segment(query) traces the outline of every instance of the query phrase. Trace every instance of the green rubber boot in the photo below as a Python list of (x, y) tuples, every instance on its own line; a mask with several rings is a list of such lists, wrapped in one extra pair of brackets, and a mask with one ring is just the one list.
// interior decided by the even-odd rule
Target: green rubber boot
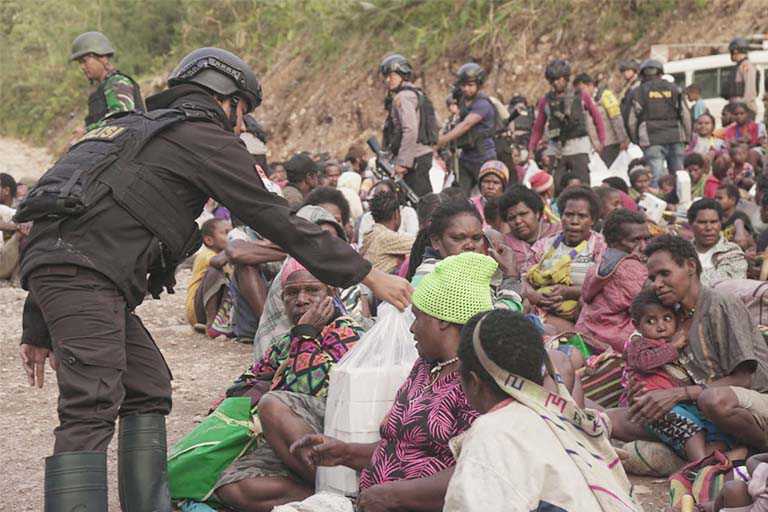
[(44, 512), (106, 512), (108, 505), (106, 459), (106, 452), (66, 452), (46, 458), (45, 463), (45, 489)]
[(171, 512), (172, 508), (167, 476), (167, 465), (165, 416), (158, 414), (124, 416), (120, 421), (118, 452), (118, 474), (120, 502), (123, 512)]

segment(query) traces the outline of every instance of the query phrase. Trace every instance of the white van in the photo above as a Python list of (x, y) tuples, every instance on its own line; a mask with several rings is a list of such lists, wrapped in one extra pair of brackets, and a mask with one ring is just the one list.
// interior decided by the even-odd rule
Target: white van
[[(731, 73), (735, 64), (730, 60), (730, 53), (665, 62), (664, 66), (664, 72), (673, 76), (677, 85), (683, 88), (695, 82), (701, 89), (701, 96), (711, 114), (720, 122), (720, 112), (727, 101), (720, 96), (721, 86), (721, 80), (725, 80)], [(765, 74), (768, 67), (768, 51), (749, 51), (749, 60), (757, 67), (759, 79), (757, 109), (757, 120), (762, 120), (764, 107), (761, 99), (765, 91)]]

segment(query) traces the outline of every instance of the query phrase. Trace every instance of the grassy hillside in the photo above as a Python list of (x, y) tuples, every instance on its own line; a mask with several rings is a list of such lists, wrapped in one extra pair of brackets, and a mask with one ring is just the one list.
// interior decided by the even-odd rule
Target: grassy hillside
[(382, 90), (375, 72), (380, 58), (389, 51), (401, 51), (415, 62), (419, 80), (440, 107), (452, 80), (452, 72), (467, 59), (476, 59), (490, 71), (489, 88), (506, 99), (517, 92), (535, 95), (543, 91), (542, 68), (547, 59), (557, 56), (570, 58), (578, 69), (610, 77), (617, 59), (624, 56), (644, 57), (651, 43), (705, 40), (727, 40), (738, 31), (754, 31), (766, 21), (759, 0), (384, 0), (355, 1), (349, 0), (97, 0), (86, 2), (72, 0), (0, 1), (0, 66), (0, 131), (60, 149), (65, 145), (70, 130), (81, 123), (89, 87), (76, 65), (67, 61), (71, 40), (85, 30), (103, 30), (117, 47), (117, 67), (139, 79), (146, 95), (163, 86), (164, 78), (183, 54), (197, 46), (216, 45), (241, 54), (264, 77), (265, 103), (256, 115), (267, 123), (272, 136), (271, 151), (281, 157), (298, 148), (339, 151), (380, 127)]

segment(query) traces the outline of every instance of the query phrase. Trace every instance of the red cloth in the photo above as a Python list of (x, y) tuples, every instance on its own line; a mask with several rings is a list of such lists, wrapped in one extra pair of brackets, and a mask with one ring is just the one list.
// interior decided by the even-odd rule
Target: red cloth
[(622, 353), (625, 343), (635, 330), (629, 313), (629, 309), (633, 299), (641, 290), (647, 278), (646, 264), (633, 254), (622, 257), (610, 273), (601, 277), (597, 271), (605, 264), (604, 260), (615, 250), (608, 249), (599, 262), (588, 270), (582, 289), (581, 302), (581, 311), (575, 327), (576, 331), (584, 335), (593, 347), (601, 350), (600, 344), (610, 346), (618, 353)]
[(621, 198), (622, 207), (634, 212), (637, 212), (639, 209), (637, 203), (627, 194), (619, 189), (619, 193)]
[(721, 183), (719, 179), (711, 174), (707, 178), (704, 187), (703, 195), (707, 198), (715, 199), (716, 192)]
[[(546, 112), (547, 96), (542, 97), (537, 106), (537, 112), (529, 144), (529, 153), (533, 154), (542, 138), (547, 118)], [(582, 90), (581, 98), (584, 109), (591, 117), (597, 132), (598, 139), (601, 145), (605, 145), (605, 129), (602, 117), (598, 109), (590, 95)]]
[(627, 373), (629, 377), (643, 384), (646, 390), (661, 389), (668, 389), (681, 386), (679, 382), (664, 371), (664, 365), (678, 361), (678, 350), (664, 339), (652, 340), (639, 335), (632, 336), (626, 348)]
[[(508, 234), (506, 237), (507, 244), (512, 250), (516, 258), (521, 275), (524, 275), (534, 263), (533, 258), (532, 244), (526, 242), (517, 238), (512, 234)], [(543, 239), (558, 233), (561, 229), (561, 224), (552, 224), (545, 222), (542, 218), (541, 223), (541, 234), (539, 239)]]
[(741, 127), (735, 122), (726, 127), (723, 131), (723, 137), (729, 144), (738, 141), (746, 141), (751, 146), (756, 146), (760, 144), (759, 137), (759, 128), (757, 123), (752, 121), (748, 123), (745, 127)]

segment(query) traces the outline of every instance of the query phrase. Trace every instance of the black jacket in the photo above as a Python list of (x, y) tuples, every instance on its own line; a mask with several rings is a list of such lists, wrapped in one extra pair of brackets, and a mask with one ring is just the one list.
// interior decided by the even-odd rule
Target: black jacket
[[(253, 156), (248, 153), (243, 142), (230, 131), (230, 123), (214, 98), (195, 85), (179, 85), (147, 99), (148, 110), (190, 104), (211, 112), (216, 122), (182, 122), (161, 133), (139, 153), (139, 160), (156, 170), (163, 181), (196, 216), (200, 214), (207, 199), (212, 197), (229, 208), (232, 213), (263, 236), (279, 245), (308, 268), (319, 279), (334, 286), (348, 287), (361, 281), (371, 270), (371, 264), (358, 255), (348, 244), (332, 236), (314, 224), (293, 215), (285, 200), (265, 190), (255, 169)], [(24, 250), (21, 263), (22, 283), (25, 287), (29, 273), (40, 266), (70, 264), (96, 270), (114, 282), (123, 294), (129, 307), (134, 308), (142, 302), (147, 292), (148, 269), (160, 259), (159, 249), (150, 232), (108, 196), (79, 217), (36, 222)], [(38, 345), (48, 345), (49, 341), (42, 317), (32, 298), (28, 297), (25, 305), (23, 342)]]

